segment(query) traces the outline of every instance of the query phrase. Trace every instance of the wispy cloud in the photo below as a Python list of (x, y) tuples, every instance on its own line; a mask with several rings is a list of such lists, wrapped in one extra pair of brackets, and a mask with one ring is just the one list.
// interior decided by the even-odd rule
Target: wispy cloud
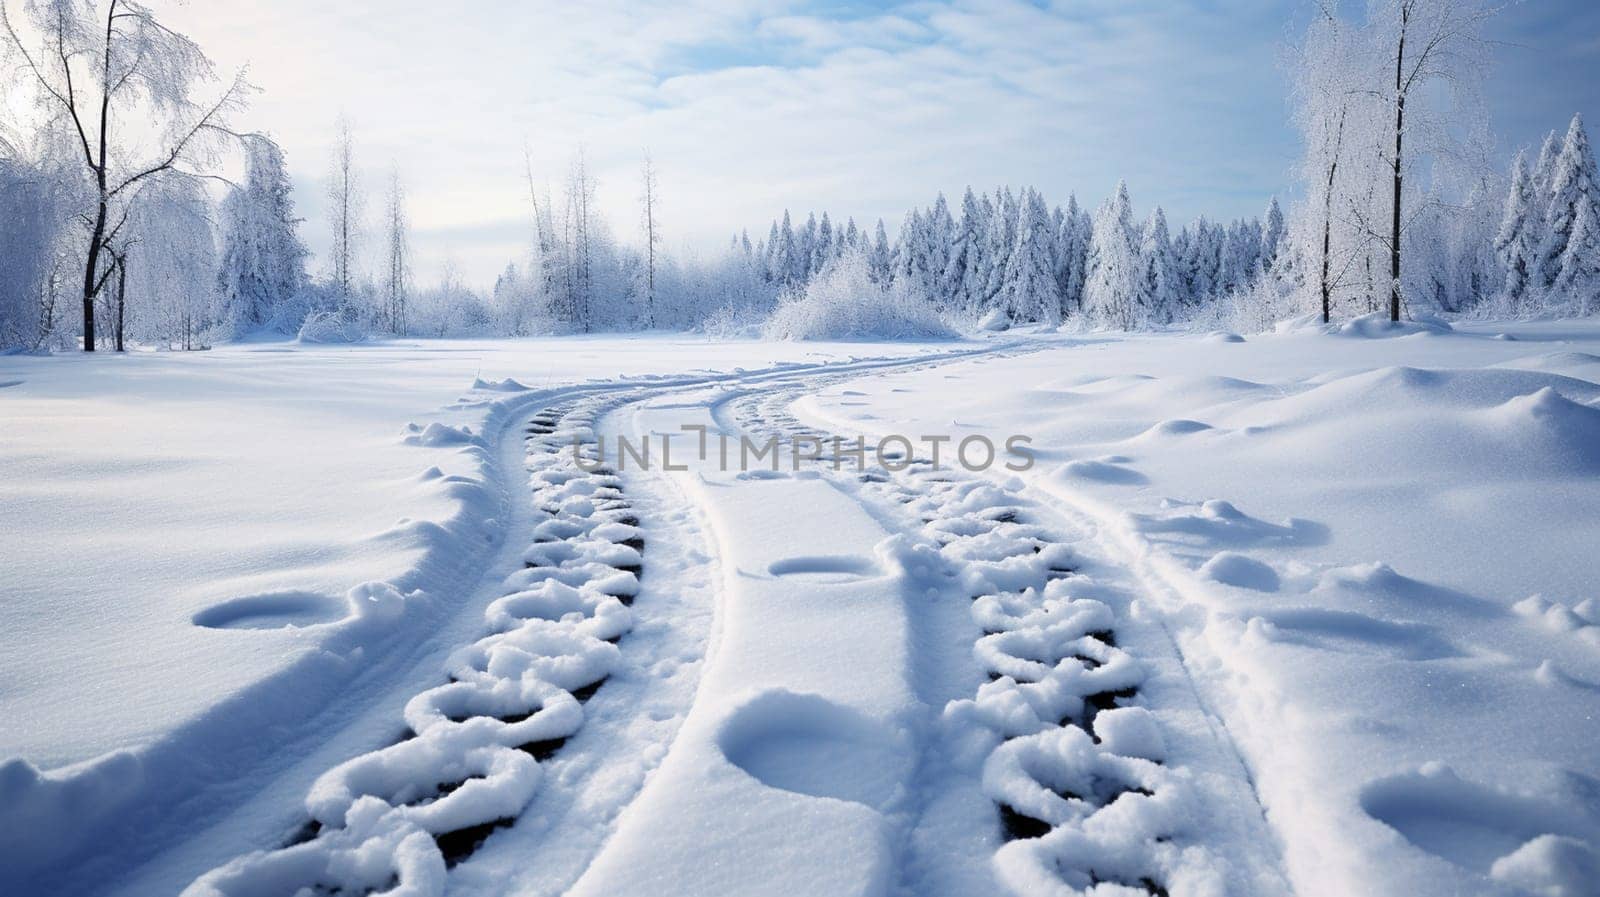
[[(452, 254), (471, 279), (485, 284), (518, 247), (514, 223), (528, 219), (521, 150), (526, 138), (536, 170), (556, 187), (579, 146), (601, 179), (599, 204), (622, 232), (636, 222), (637, 166), (647, 147), (661, 169), (665, 225), (677, 245), (713, 248), (739, 227), (759, 228), (785, 207), (891, 219), (938, 191), (1032, 182), (1060, 200), (1073, 190), (1093, 202), (1126, 176), (1140, 204), (1164, 203), (1175, 218), (1253, 213), (1285, 185), (1295, 147), (1286, 123), (1276, 51), (1289, 17), (1281, 0), (1205, 0), (1189, 3), (1095, 0), (1041, 4), (1012, 0), (847, 4), (797, 0), (553, 3), (504, 0), (447, 6), (420, 0), (367, 3), (283, 0), (273, 4), (234, 2), (179, 7), (172, 13), (226, 65), (251, 61), (254, 79), (265, 89), (250, 119), (281, 137), (300, 182), (316, 183), (325, 164), (333, 120), (342, 109), (352, 118), (372, 180), (393, 161), (409, 183), (424, 277)], [(324, 243), (319, 220), (305, 228), (314, 248)], [(301, 198), (308, 215), (320, 207), (320, 196)]]

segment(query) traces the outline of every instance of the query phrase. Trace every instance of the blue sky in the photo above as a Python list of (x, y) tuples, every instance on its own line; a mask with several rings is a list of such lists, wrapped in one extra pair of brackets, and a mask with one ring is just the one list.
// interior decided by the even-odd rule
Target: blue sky
[[(225, 69), (248, 63), (262, 91), (242, 123), (274, 133), (289, 153), (308, 241), (315, 252), (327, 244), (322, 186), (335, 118), (343, 111), (354, 124), (376, 214), (381, 182), (394, 165), (409, 187), (420, 277), (431, 281), (448, 262), (473, 284), (484, 285), (527, 244), (529, 226), (522, 153), (526, 140), (537, 176), (556, 189), (580, 146), (600, 182), (597, 200), (620, 240), (635, 240), (639, 160), (647, 148), (658, 166), (668, 247), (680, 253), (711, 252), (742, 226), (757, 234), (785, 208), (895, 223), (907, 208), (966, 186), (1037, 185), (1053, 203), (1073, 192), (1091, 206), (1126, 177), (1140, 214), (1160, 203), (1173, 221), (1257, 214), (1272, 194), (1289, 195), (1297, 144), (1288, 122), (1280, 54), (1306, 14), (1306, 4), (1276, 0), (847, 3), (776, 0), (736, 3), (702, 0), (565, 3), (282, 0), (271, 4), (223, 0), (172, 7), (167, 16), (202, 42)], [(1503, 154), (1565, 124), (1573, 112), (1600, 113), (1600, 5), (1584, 0), (1528, 0), (1502, 13), (1491, 36), (1501, 41), (1488, 94)]]

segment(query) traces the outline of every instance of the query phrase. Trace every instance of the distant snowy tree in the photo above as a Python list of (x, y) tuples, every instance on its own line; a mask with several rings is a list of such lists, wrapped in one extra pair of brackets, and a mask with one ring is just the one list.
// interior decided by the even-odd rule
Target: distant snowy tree
[(13, 147), (0, 132), (0, 349), (16, 347), (38, 348), (63, 337), (66, 287), (76, 265), (62, 249), (68, 243), (70, 210), (78, 205), (72, 191), (77, 180), (51, 163), (51, 153), (25, 154)]
[(1544, 285), (1558, 295), (1564, 294), (1580, 283), (1586, 271), (1593, 267), (1596, 260), (1590, 257), (1592, 246), (1573, 239), (1575, 224), (1585, 209), (1592, 220), (1600, 210), (1600, 174), (1580, 116), (1574, 115), (1555, 162), (1549, 186), (1549, 200), (1538, 257), (1538, 269)]
[(115, 290), (116, 301), (107, 308), (120, 343), (124, 332), (133, 340), (187, 350), (203, 348), (219, 336), (228, 336), (216, 287), (217, 262), (212, 206), (203, 188), (191, 178), (167, 179), (142, 192), (123, 231), (127, 243), (114, 247), (118, 260), (120, 287)]
[(1533, 193), (1540, 198), (1541, 204), (1538, 210), (1542, 218), (1547, 213), (1548, 204), (1557, 164), (1563, 145), (1562, 135), (1552, 129), (1546, 133), (1537, 157), (1530, 171)]
[(868, 268), (877, 283), (885, 286), (892, 280), (892, 252), (883, 221), (880, 217), (876, 224), (872, 245), (867, 255)]
[(1593, 202), (1579, 205), (1569, 234), (1568, 245), (1554, 283), (1553, 292), (1566, 310), (1579, 315), (1588, 315), (1600, 308), (1600, 216), (1600, 211)]
[(982, 272), (984, 276), (979, 304), (980, 315), (1002, 306), (1011, 254), (1017, 243), (1017, 224), (1021, 213), (1020, 202), (1009, 187), (1002, 190), (997, 190), (990, 211), (990, 221), (984, 250)]
[(1018, 209), (1019, 218), (1015, 227), (1016, 241), (1007, 260), (1000, 306), (1011, 322), (1033, 321), (1055, 326), (1061, 324), (1060, 301), (1054, 267), (1055, 229), (1043, 198), (1031, 188), (1025, 192)]
[(1057, 235), (1056, 258), (1056, 273), (1063, 317), (1082, 312), (1083, 293), (1092, 227), (1092, 220), (1079, 206), (1076, 195), (1069, 195), (1068, 204), (1062, 212)]
[(800, 253), (789, 211), (785, 209), (781, 225), (776, 232), (774, 242), (771, 248), (773, 280), (784, 285), (792, 285), (800, 281), (799, 274), (803, 263), (799, 257)]
[(808, 278), (812, 272), (820, 271), (834, 256), (836, 251), (834, 229), (829, 214), (824, 210), (818, 224), (816, 241), (811, 250), (811, 256), (808, 268)]
[[(1385, 246), (1389, 259), (1389, 319), (1399, 321), (1402, 304), (1401, 282), (1404, 242), (1408, 220), (1406, 209), (1405, 180), (1413, 158), (1446, 153), (1457, 146), (1456, 134), (1463, 119), (1482, 112), (1475, 87), (1486, 67), (1487, 44), (1479, 37), (1484, 22), (1498, 10), (1486, 0), (1372, 0), (1369, 28), (1379, 52), (1384, 77), (1375, 84), (1378, 115), (1390, 124), (1379, 143), (1380, 155), (1388, 167), (1387, 228), (1376, 228), (1376, 218), (1369, 219), (1368, 231)], [(1458, 106), (1472, 105), (1471, 111), (1460, 108), (1447, 112), (1429, 109), (1430, 91), (1442, 92), (1450, 87)], [(1417, 139), (1432, 136), (1432, 144)], [(1413, 139), (1408, 147), (1405, 140), (1408, 133)]]
[(1138, 285), (1135, 302), (1135, 315), (1168, 324), (1179, 316), (1181, 303), (1177, 269), (1164, 210), (1157, 206), (1144, 228), (1139, 253)]
[[(644, 281), (642, 285), (642, 293), (645, 305), (645, 328), (655, 327), (657, 251), (661, 241), (658, 223), (659, 189), (657, 174), (653, 161), (648, 153), (644, 157), (641, 174), (641, 224), (645, 245)], [(744, 248), (748, 251), (748, 239), (746, 235)]]
[[(306, 250), (295, 231), (300, 220), (294, 214), (290, 183), (281, 149), (266, 137), (254, 137), (246, 141), (246, 175), (242, 184), (230, 190), (221, 207), (222, 235), (221, 262), (217, 277), (224, 325), (236, 335), (273, 322), (279, 308), (296, 299), (306, 285)], [(299, 320), (286, 322), (297, 328)]]
[(970, 314), (974, 308), (973, 279), (978, 266), (984, 227), (986, 221), (973, 190), (969, 186), (963, 195), (961, 216), (954, 226), (942, 278), (943, 288), (951, 308)]
[(818, 237), (819, 227), (815, 212), (809, 213), (805, 225), (796, 232), (793, 258), (790, 278), (792, 283), (803, 284), (809, 280), (813, 272), (814, 255)]
[(1494, 241), (1494, 250), (1505, 276), (1501, 294), (1507, 307), (1516, 308), (1522, 305), (1537, 276), (1543, 217), (1537, 210), (1542, 206), (1536, 193), (1534, 178), (1527, 165), (1525, 152), (1519, 152), (1513, 164), (1512, 178), (1499, 229)]
[(409, 237), (409, 220), (405, 204), (405, 194), (398, 170), (391, 172), (384, 214), (384, 224), (386, 240), (385, 265), (382, 284), (383, 298), (381, 317), (384, 328), (397, 335), (407, 334), (407, 318), (411, 273)]
[(357, 278), (357, 255), (362, 236), (361, 223), (364, 199), (355, 158), (354, 138), (348, 119), (341, 116), (337, 123), (328, 187), (330, 233), (332, 241), (330, 252), (332, 284), (342, 298), (354, 295)]
[(1275, 266), (1286, 229), (1284, 216), (1275, 195), (1270, 200), (1262, 230), (1258, 270), (1263, 273), (1271, 272)]
[(926, 294), (941, 310), (950, 311), (960, 307), (953, 301), (954, 295), (946, 278), (950, 255), (957, 225), (952, 218), (945, 195), (941, 191), (924, 218), (923, 243), (922, 252), (924, 271), (922, 276)]
[(1095, 215), (1084, 298), (1085, 315), (1093, 326), (1131, 329), (1136, 325), (1133, 303), (1139, 288), (1139, 251), (1130, 198), (1125, 182), (1119, 182), (1114, 195), (1100, 206)]

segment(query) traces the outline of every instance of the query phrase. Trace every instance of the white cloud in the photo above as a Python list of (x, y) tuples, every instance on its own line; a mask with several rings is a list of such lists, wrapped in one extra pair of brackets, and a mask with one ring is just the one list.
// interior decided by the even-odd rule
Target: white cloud
[(253, 79), (264, 89), (246, 123), (274, 133), (288, 150), (312, 248), (324, 245), (320, 189), (334, 118), (344, 109), (352, 120), (374, 195), (391, 160), (408, 182), (423, 277), (431, 277), (450, 255), (471, 280), (484, 285), (517, 252), (527, 217), (521, 146), (528, 140), (536, 170), (557, 186), (579, 145), (602, 180), (598, 201), (624, 239), (636, 222), (637, 162), (647, 146), (660, 168), (666, 224), (674, 242), (709, 249), (743, 226), (759, 234), (784, 207), (890, 220), (941, 190), (1033, 183), (1059, 202), (1072, 190), (1093, 203), (1125, 175), (1140, 203), (1164, 202), (1179, 221), (1203, 210), (1226, 216), (1254, 212), (1285, 183), (1290, 145), (1273, 59), (1282, 6), (1267, 0), (1224, 0), (1203, 4), (1077, 2), (1045, 8), (1022, 2), (918, 3), (862, 14), (811, 11), (801, 2), (430, 3), (285, 0), (269, 4), (228, 1), (173, 8), (167, 16), (202, 42), (225, 68), (251, 61)]

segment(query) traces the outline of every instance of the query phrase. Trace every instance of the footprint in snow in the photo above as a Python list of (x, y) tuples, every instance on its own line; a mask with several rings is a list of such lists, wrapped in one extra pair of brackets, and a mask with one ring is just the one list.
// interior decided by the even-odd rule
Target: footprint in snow
[(1061, 470), (1067, 476), (1115, 485), (1144, 485), (1149, 483), (1148, 477), (1136, 470), (1106, 460), (1084, 460), (1067, 463)]
[(194, 624), (205, 628), (263, 630), (300, 628), (334, 622), (346, 618), (349, 608), (346, 600), (310, 592), (284, 591), (231, 599), (200, 611), (191, 618)]
[(1416, 771), (1374, 780), (1360, 791), (1360, 805), (1368, 815), (1395, 830), (1413, 846), (1466, 869), (1530, 893), (1572, 895), (1594, 894), (1593, 883), (1600, 878), (1600, 822), (1593, 809), (1570, 799), (1575, 795), (1595, 792), (1600, 783), (1570, 771), (1556, 773), (1555, 798), (1488, 787), (1462, 778), (1445, 765), (1429, 762)]

